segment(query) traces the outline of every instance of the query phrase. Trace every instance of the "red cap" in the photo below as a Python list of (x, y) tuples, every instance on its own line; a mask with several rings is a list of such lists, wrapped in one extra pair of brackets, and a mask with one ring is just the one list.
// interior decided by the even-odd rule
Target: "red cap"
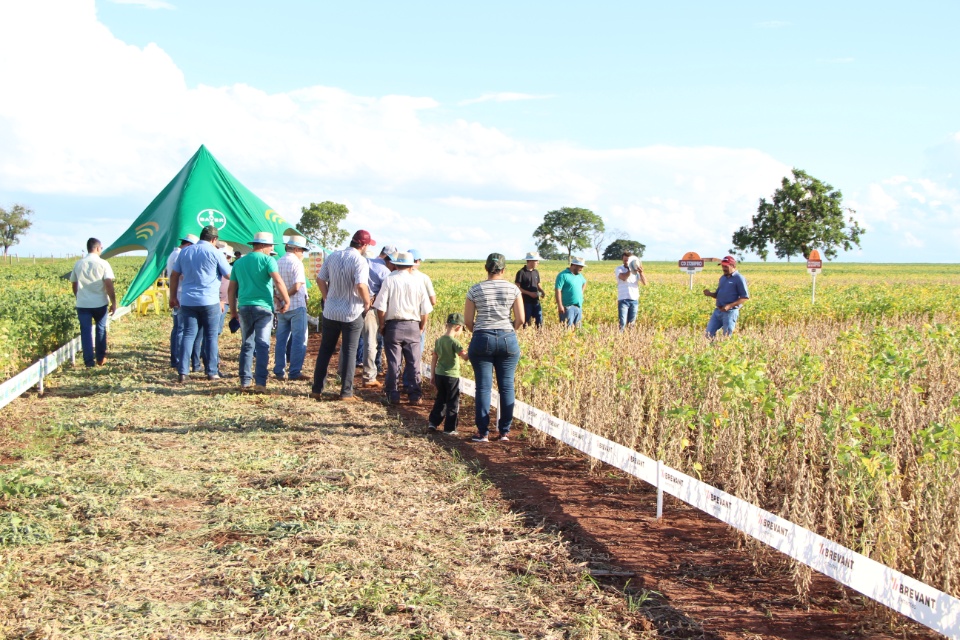
[(732, 266), (736, 266), (737, 263), (735, 258), (731, 255), (727, 255), (721, 260), (720, 264), (724, 266), (724, 264)]
[(371, 237), (369, 232), (361, 229), (356, 232), (353, 237), (352, 242), (361, 244), (367, 246), (372, 246), (377, 244)]

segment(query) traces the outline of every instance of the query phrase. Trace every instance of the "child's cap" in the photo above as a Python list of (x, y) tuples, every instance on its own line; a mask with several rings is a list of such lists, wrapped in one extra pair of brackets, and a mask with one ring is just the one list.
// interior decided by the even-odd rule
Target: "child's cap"
[(454, 325), (465, 326), (465, 320), (463, 314), (458, 312), (448, 314), (446, 321), (446, 324), (450, 325)]

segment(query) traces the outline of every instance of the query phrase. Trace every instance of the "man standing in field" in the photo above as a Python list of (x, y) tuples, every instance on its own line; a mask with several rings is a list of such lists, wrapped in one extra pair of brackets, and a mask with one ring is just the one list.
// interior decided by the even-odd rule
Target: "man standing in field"
[(541, 298), (546, 295), (542, 287), (539, 272), (537, 268), (540, 257), (536, 252), (530, 252), (525, 257), (526, 265), (516, 273), (515, 283), (520, 290), (523, 297), (525, 316), (525, 327), (535, 322), (538, 329), (543, 326)]
[(274, 245), (272, 232), (257, 232), (250, 244), (254, 250), (236, 261), (230, 276), (228, 295), (232, 319), (239, 319), (242, 339), (239, 360), (239, 373), (241, 390), (254, 390), (258, 392), (266, 392), (270, 346), (270, 334), (272, 326), (274, 306), (274, 287), (283, 304), (276, 310), (281, 316), (288, 310), (290, 300), (284, 281), (280, 276), (277, 261), (271, 255)]
[(582, 323), (582, 309), (586, 280), (581, 272), (585, 266), (585, 262), (582, 258), (573, 256), (570, 266), (559, 273), (555, 281), (555, 295), (560, 321), (570, 327), (580, 327)]
[(289, 344), (289, 380), (296, 381), (309, 379), (301, 373), (308, 343), (306, 275), (303, 263), (303, 257), (307, 247), (306, 239), (302, 236), (291, 235), (285, 245), (286, 254), (277, 261), (278, 271), (290, 298), (290, 303), (286, 312), (278, 312), (277, 321), (274, 375), (282, 381), (286, 376), (288, 346)]
[(405, 360), (403, 376), (404, 386), (411, 404), (418, 405), (422, 403), (421, 377), (418, 373), (421, 367), (421, 335), (426, 326), (427, 318), (433, 307), (424, 285), (413, 273), (414, 258), (410, 252), (399, 252), (392, 260), (396, 270), (383, 282), (374, 307), (378, 316), (379, 329), (383, 336), (387, 363), (387, 371), (385, 379), (385, 390), (390, 404), (399, 404), (398, 379), (401, 357)]
[(639, 284), (646, 285), (642, 264), (638, 259), (630, 260), (634, 257), (631, 251), (623, 251), (622, 256), (623, 264), (615, 269), (615, 275), (617, 279), (618, 291), (618, 311), (619, 327), (622, 332), (625, 327), (633, 324), (636, 320), (639, 296)]
[(89, 238), (87, 242), (88, 255), (76, 262), (69, 277), (76, 300), (76, 309), (80, 326), (81, 343), (85, 367), (101, 366), (106, 362), (107, 339), (107, 325), (108, 301), (110, 314), (115, 313), (117, 308), (114, 285), (114, 274), (108, 262), (100, 258), (102, 244), (97, 238)]
[(748, 301), (749, 297), (746, 279), (736, 270), (736, 261), (734, 257), (728, 255), (722, 259), (720, 265), (723, 273), (720, 277), (717, 289), (713, 291), (704, 288), (703, 294), (716, 300), (715, 308), (706, 328), (706, 334), (708, 338), (714, 338), (717, 332), (722, 329), (724, 336), (732, 335), (738, 320), (740, 307)]
[(186, 382), (189, 372), (190, 358), (199, 334), (203, 331), (203, 339), (207, 346), (206, 376), (210, 380), (219, 380), (218, 322), (222, 321), (220, 297), (222, 278), (229, 277), (231, 270), (224, 255), (214, 244), (218, 238), (218, 229), (213, 226), (207, 226), (202, 229), (199, 240), (196, 244), (183, 248), (176, 260), (170, 278), (170, 304), (173, 309), (179, 309), (180, 320), (183, 324), (183, 336), (180, 346), (178, 382)]
[(340, 401), (358, 401), (353, 392), (357, 347), (363, 324), (363, 314), (369, 310), (371, 304), (368, 286), (369, 276), (369, 264), (362, 254), (365, 247), (376, 245), (367, 230), (358, 230), (352, 238), (348, 248), (331, 253), (325, 260), (317, 276), (317, 283), (323, 299), (322, 336), (316, 363), (311, 398), (321, 400), (330, 361), (342, 334), (343, 340), (339, 358), (339, 372), (341, 379)]
[[(179, 310), (173, 308), (172, 312), (173, 324), (170, 337), (170, 359), (171, 367), (175, 369), (179, 369), (179, 359), (180, 343), (182, 339), (183, 331), (183, 326), (179, 317)], [(181, 240), (180, 245), (173, 250), (167, 260), (166, 275), (170, 278), (177, 258), (183, 248), (190, 246), (198, 242), (199, 238), (193, 234), (185, 234)], [(199, 349), (196, 349), (193, 358), (192, 368), (196, 369), (200, 367)], [(171, 294), (168, 287), (168, 296), (171, 296)]]

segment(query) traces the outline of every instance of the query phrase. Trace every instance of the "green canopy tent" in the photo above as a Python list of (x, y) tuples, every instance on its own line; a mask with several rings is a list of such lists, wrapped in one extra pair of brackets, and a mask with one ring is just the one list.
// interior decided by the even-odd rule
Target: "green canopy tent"
[[(188, 233), (198, 235), (204, 226), (213, 225), (219, 229), (219, 239), (227, 243), (236, 250), (247, 252), (252, 248), (247, 244), (256, 232), (271, 232), (277, 242), (283, 242), (282, 236), (301, 233), (243, 185), (222, 166), (205, 147), (201, 146), (174, 179), (169, 183), (121, 236), (101, 256), (106, 259), (130, 251), (147, 250), (147, 258), (122, 300), (123, 306), (132, 303), (155, 282), (165, 269), (168, 256), (181, 242), (181, 238)], [(282, 244), (275, 249), (282, 255), (285, 251)]]

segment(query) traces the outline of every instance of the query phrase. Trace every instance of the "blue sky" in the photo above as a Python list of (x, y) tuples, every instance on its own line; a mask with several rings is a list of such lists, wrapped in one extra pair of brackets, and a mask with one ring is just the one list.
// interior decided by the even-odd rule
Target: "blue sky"
[(496, 249), (513, 256), (533, 246), (530, 235), (547, 210), (562, 206), (589, 206), (614, 227), (647, 244), (649, 259), (676, 259), (687, 250), (718, 256), (729, 250), (731, 232), (748, 222), (758, 203), (794, 165), (841, 189), (866, 232), (862, 248), (841, 259), (871, 261), (955, 261), (953, 248), (960, 239), (960, 87), (953, 79), (960, 55), (954, 32), (960, 5), (946, 2), (895, 3), (625, 2), (352, 3), (275, 1), (270, 3), (168, 0), (39, 0), (0, 6), (0, 23), (16, 26), (0, 45), (0, 85), (18, 100), (0, 103), (0, 206), (22, 201), (37, 210), (35, 230), (23, 241), (20, 252), (75, 252), (79, 237), (116, 238), (202, 143), (232, 172), (288, 219), (297, 219), (301, 205), (328, 199), (349, 204), (348, 228), (367, 227), (379, 241), (422, 247), (429, 257), (481, 257)]

